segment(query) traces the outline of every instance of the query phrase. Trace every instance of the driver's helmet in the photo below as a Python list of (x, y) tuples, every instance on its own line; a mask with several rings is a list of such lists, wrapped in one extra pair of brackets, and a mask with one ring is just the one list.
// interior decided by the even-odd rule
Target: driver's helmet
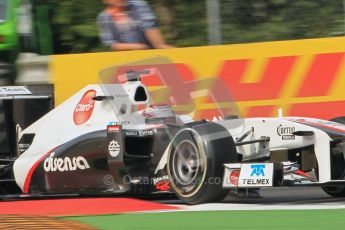
[(146, 123), (153, 123), (157, 124), (157, 123), (161, 124), (170, 123), (176, 123), (176, 118), (175, 114), (172, 109), (170, 105), (164, 104), (160, 104), (158, 105), (151, 105), (142, 112), (142, 113), (145, 118)]

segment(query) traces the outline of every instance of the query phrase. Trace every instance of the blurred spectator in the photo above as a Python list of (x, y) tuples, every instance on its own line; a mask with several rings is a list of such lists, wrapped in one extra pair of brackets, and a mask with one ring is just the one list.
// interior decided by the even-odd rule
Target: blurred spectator
[(97, 21), (100, 33), (100, 38), (103, 44), (111, 48), (111, 50), (136, 50), (158, 48), (156, 49), (164, 48), (168, 48), (172, 47), (166, 44), (157, 24), (156, 18), (151, 9), (145, 1), (139, 0), (102, 0), (106, 7), (97, 17)]

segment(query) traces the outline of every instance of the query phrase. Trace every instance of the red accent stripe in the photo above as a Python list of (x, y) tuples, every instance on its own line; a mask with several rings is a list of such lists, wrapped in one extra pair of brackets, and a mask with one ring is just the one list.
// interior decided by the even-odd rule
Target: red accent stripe
[(298, 171), (295, 171), (295, 174), (305, 177), (312, 178), (309, 174), (304, 172), (300, 170), (296, 170)]
[(297, 122), (304, 124), (308, 124), (323, 128), (331, 130), (338, 132), (343, 133), (345, 134), (345, 129), (342, 129), (334, 127), (321, 124), (307, 121), (303, 120), (297, 120)]
[(40, 159), (35, 162), (35, 163), (30, 169), (25, 180), (24, 186), (23, 188), (23, 192), (25, 193), (29, 193), (29, 188), (31, 180), (32, 175), (33, 173), (41, 162), (51, 153), (58, 147), (56, 147), (54, 148), (39, 158)]

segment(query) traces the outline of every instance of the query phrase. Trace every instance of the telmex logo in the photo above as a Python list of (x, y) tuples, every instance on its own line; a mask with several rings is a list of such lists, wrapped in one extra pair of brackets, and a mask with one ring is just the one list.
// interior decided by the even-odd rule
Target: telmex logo
[(88, 90), (83, 96), (76, 107), (74, 111), (73, 118), (74, 122), (76, 125), (80, 125), (88, 121), (92, 115), (94, 108), (95, 100), (93, 99), (96, 95), (96, 91), (94, 90)]
[(44, 170), (47, 172), (53, 172), (57, 171), (62, 172), (70, 171), (74, 171), (78, 169), (83, 170), (90, 168), (90, 167), (87, 161), (84, 157), (80, 156), (71, 158), (70, 157), (60, 158), (54, 158), (55, 152), (52, 152), (49, 157), (45, 159), (44, 164)]
[(266, 167), (265, 165), (261, 165), (257, 164), (259, 165), (251, 165), (251, 167), (252, 171), (250, 177), (251, 175), (251, 177), (255, 175), (256, 176), (265, 176), (264, 170)]

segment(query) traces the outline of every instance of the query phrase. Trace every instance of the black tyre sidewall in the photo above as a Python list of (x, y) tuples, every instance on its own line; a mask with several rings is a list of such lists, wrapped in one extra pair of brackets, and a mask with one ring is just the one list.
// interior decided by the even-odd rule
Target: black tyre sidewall
[[(322, 189), (328, 194), (335, 197), (344, 197), (345, 195), (345, 187), (344, 185), (340, 185), (338, 186), (322, 186)], [(337, 117), (330, 120), (331, 121), (336, 122), (341, 124), (345, 124), (345, 116), (341, 116), (343, 117)], [(336, 178), (339, 179), (344, 179), (344, 177), (342, 178)], [(332, 158), (331, 160), (332, 163)], [(330, 156), (332, 157), (332, 155)], [(345, 162), (344, 163), (345, 165)]]
[[(178, 143), (186, 138), (192, 139), (196, 143), (195, 139), (202, 140), (200, 144), (197, 143), (199, 154), (205, 154), (204, 159), (206, 159), (206, 170), (205, 175), (200, 182), (200, 187), (197, 192), (190, 196), (185, 196), (174, 189), (177, 185), (172, 181), (172, 187), (179, 198), (189, 204), (195, 204), (220, 201), (227, 195), (228, 191), (222, 188), (222, 185), (224, 173), (224, 163), (232, 163), (237, 161), (236, 148), (232, 137), (224, 127), (220, 125), (212, 123), (205, 123), (207, 124), (198, 125), (194, 127), (185, 129), (175, 136), (170, 153), (168, 157), (168, 171), (169, 177), (173, 181), (173, 177), (171, 174), (172, 154), (174, 154), (174, 148)], [(194, 138), (196, 134), (199, 138)], [(218, 133), (220, 138), (217, 138)]]

